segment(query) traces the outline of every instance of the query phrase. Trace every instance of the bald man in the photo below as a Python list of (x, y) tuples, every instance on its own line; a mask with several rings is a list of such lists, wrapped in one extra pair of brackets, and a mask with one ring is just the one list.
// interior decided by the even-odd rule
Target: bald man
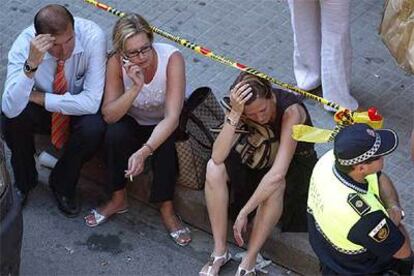
[(105, 130), (105, 124), (101, 117), (99, 109), (103, 93), (106, 56), (106, 39), (102, 30), (94, 22), (73, 16), (63, 5), (47, 5), (39, 10), (34, 19), (34, 24), (25, 29), (17, 38), (8, 54), (7, 76), (2, 99), (2, 128), (5, 140), (12, 152), (11, 161), (15, 178), (15, 182), (24, 204), (28, 194), (37, 184), (37, 175), (34, 156), (34, 133), (51, 133), (52, 144), (60, 151), (61, 155), (49, 178), (49, 183), (60, 210), (68, 217), (76, 216), (80, 211), (80, 205), (76, 196), (76, 186), (82, 165), (93, 156), (100, 143)]

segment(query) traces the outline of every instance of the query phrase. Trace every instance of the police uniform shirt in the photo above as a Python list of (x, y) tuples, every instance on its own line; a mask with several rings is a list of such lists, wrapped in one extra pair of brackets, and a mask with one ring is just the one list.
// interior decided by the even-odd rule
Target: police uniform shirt
[[(396, 261), (392, 256), (400, 249), (404, 242), (404, 237), (398, 228), (383, 212), (379, 210), (361, 216), (360, 220), (352, 227), (347, 238), (352, 242), (366, 248), (365, 252), (357, 254), (348, 254), (342, 253), (335, 249), (324, 237), (322, 233), (317, 230), (315, 221), (312, 215), (308, 213), (309, 233), (309, 239), (313, 249), (322, 263), (339, 274), (359, 274), (376, 273), (385, 271), (393, 265)], [(358, 183), (348, 176), (333, 168), (334, 172), (342, 183), (360, 193), (368, 193), (368, 183)], [(355, 206), (357, 212), (363, 212), (366, 207), (365, 203), (358, 202)]]

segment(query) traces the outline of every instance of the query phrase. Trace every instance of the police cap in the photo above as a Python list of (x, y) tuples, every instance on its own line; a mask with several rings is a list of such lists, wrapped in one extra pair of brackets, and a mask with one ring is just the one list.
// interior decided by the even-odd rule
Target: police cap
[(395, 131), (388, 129), (374, 129), (367, 125), (359, 123), (344, 127), (336, 136), (334, 143), (334, 152), (336, 159), (341, 165), (348, 166), (361, 163), (369, 159), (389, 154), (395, 150), (398, 145), (398, 137)]

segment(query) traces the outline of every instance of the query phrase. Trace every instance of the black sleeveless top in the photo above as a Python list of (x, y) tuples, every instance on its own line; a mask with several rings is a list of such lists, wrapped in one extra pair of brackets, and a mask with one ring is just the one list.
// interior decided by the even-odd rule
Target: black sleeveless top
[[(300, 104), (304, 109), (306, 113), (306, 119), (303, 125), (313, 126), (309, 113), (306, 107), (302, 102), (303, 96), (298, 96), (290, 92), (280, 89), (276, 88), (272, 88), (272, 92), (273, 92), (276, 98), (276, 118), (274, 122), (269, 122), (269, 124), (272, 128), (274, 132), (279, 141), (280, 139), (282, 123), (282, 120), (284, 113), (288, 107), (294, 104)], [(296, 154), (308, 151), (313, 151), (314, 147), (314, 143), (302, 142), (298, 142), (295, 153)]]

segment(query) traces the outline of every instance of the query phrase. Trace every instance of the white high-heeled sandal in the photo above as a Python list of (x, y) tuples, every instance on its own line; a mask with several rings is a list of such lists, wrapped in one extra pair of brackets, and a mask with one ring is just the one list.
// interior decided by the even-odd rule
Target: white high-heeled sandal
[(254, 276), (256, 275), (256, 271), (254, 266), (251, 270), (248, 270), (239, 266), (235, 275), (236, 276)]
[[(219, 256), (215, 256), (214, 253), (211, 254), (210, 259), (208, 263), (208, 267), (207, 272), (200, 271), (199, 274), (199, 275), (206, 276), (215, 276), (219, 274), (213, 274), (212, 271), (214, 264), (220, 260), (224, 260), (225, 261), (221, 264), (219, 268), (220, 268), (230, 261), (230, 260), (232, 257), (228, 249), (223, 255)], [(204, 266), (203, 267), (204, 269)]]

